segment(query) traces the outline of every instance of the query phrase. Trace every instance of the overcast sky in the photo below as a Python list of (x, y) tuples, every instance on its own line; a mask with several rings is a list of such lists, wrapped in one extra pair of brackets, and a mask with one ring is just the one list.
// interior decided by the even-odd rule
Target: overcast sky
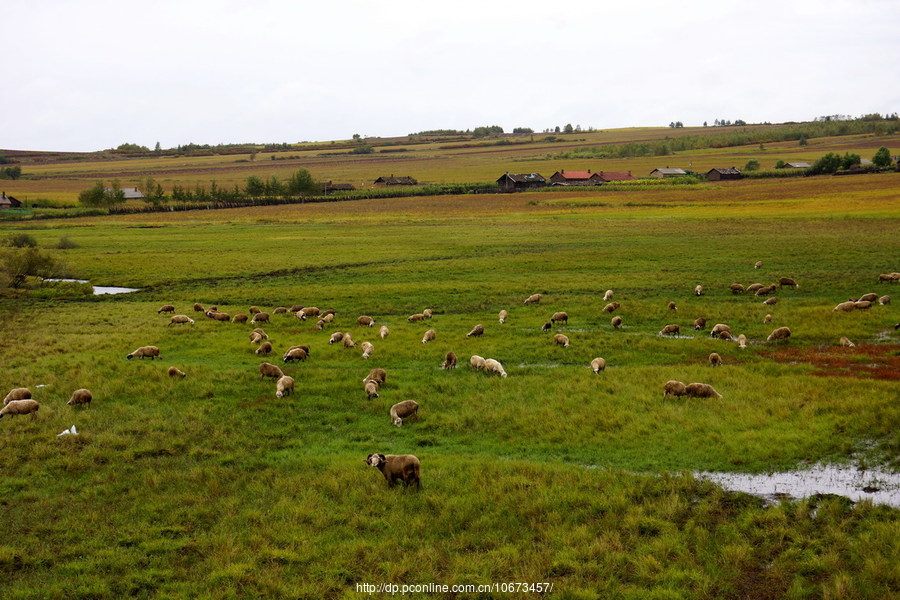
[(165, 148), (188, 143), (290, 142), (398, 135), (429, 129), (467, 129), (482, 125), (542, 129), (569, 124), (598, 128), (663, 125), (680, 120), (688, 127), (717, 119), (780, 122), (826, 115), (900, 112), (900, 3), (896, 0), (696, 0), (664, 0), (537, 2), (530, 1), (326, 0), (314, 3), (295, 0), (156, 0), (152, 2), (73, 0), (3, 0), (0, 63), (0, 149), (91, 151), (113, 147), (125, 142)]

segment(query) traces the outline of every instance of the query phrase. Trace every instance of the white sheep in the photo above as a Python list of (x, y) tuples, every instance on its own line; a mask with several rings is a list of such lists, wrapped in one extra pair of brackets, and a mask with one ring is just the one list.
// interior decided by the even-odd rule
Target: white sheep
[(331, 334), (329, 341), (329, 344), (332, 344), (343, 341), (344, 334), (343, 333), (338, 331)]
[(499, 313), (499, 322), (500, 324), (504, 324), (507, 320), (508, 314), (507, 310), (501, 310)]
[(606, 360), (601, 357), (596, 357), (591, 361), (590, 366), (592, 370), (595, 374), (599, 374), (606, 369)]
[(34, 420), (37, 411), (40, 407), (39, 403), (32, 399), (24, 399), (22, 400), (13, 400), (6, 404), (0, 411), (0, 419), (5, 415), (15, 416), (20, 415), (31, 414)]
[(142, 359), (146, 357), (150, 358), (152, 360), (156, 358), (160, 358), (160, 351), (158, 347), (154, 346), (144, 346), (138, 348), (134, 351), (125, 357), (130, 360), (135, 357)]
[(555, 344), (561, 346), (565, 347), (569, 347), (569, 339), (566, 335), (562, 334), (555, 334), (553, 340)]
[(701, 296), (703, 293), (703, 286), (698, 284), (695, 288), (694, 291), (696, 296)]
[(377, 381), (373, 380), (367, 380), (364, 385), (364, 390), (369, 400), (379, 397), (379, 385)]
[(436, 339), (436, 332), (434, 329), (430, 329), (426, 331), (422, 339), (422, 343), (425, 344)]
[(388, 327), (383, 325), (380, 329), (379, 334), (379, 335), (381, 339), (385, 339), (390, 333), (390, 331)]
[(31, 391), (27, 388), (22, 387), (12, 389), (6, 396), (3, 403), (5, 405), (12, 401), (18, 400), (31, 399), (32, 395)]
[(741, 333), (738, 337), (739, 348), (744, 349), (747, 347), (747, 339), (745, 335)]
[(295, 381), (292, 377), (285, 375), (279, 378), (276, 384), (276, 398), (283, 398), (284, 396), (292, 394), (294, 390)]
[(345, 349), (350, 349), (355, 347), (356, 345), (355, 341), (352, 338), (350, 333), (344, 333), (342, 340), (342, 344)]
[(484, 365), (483, 370), (487, 373), (492, 373), (499, 374), (502, 378), (506, 378), (507, 374), (500, 362), (494, 359), (484, 359)]
[(541, 302), (542, 296), (541, 294), (532, 294), (532, 295), (525, 299), (524, 304), (534, 303), (536, 304)]
[(418, 414), (419, 404), (413, 400), (406, 400), (393, 405), (390, 410), (391, 422), (398, 427), (402, 426), (404, 419), (414, 418), (418, 419)]
[(851, 348), (856, 346), (856, 344), (854, 343), (846, 337), (841, 337), (839, 342), (842, 347), (849, 347)]
[(466, 337), (478, 337), (484, 334), (484, 326), (480, 324), (476, 324), (469, 333), (466, 334)]
[(607, 302), (612, 299), (614, 293), (611, 289), (606, 291), (603, 297), (603, 301)]
[(176, 367), (170, 366), (167, 370), (168, 376), (173, 378), (175, 377), (179, 377), (183, 378), (186, 377), (186, 374)]
[(77, 405), (87, 405), (89, 406), (93, 399), (92, 394), (88, 389), (83, 388), (74, 391), (66, 405), (72, 406)]
[(483, 370), (485, 363), (485, 359), (478, 355), (472, 355), (469, 362), (471, 367), (476, 370)]
[(362, 359), (368, 359), (371, 355), (374, 350), (374, 346), (370, 342), (366, 341), (361, 343), (362, 355)]

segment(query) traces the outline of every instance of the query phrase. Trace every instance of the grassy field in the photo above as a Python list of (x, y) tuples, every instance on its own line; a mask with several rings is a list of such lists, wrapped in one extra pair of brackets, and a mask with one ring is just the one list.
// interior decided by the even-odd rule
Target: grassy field
[[(2, 390), (27, 385), (43, 405), (37, 416), (0, 419), (1, 598), (358, 598), (357, 583), (429, 584), (552, 583), (554, 598), (887, 598), (900, 594), (900, 524), (897, 509), (824, 496), (769, 505), (694, 478), (692, 471), (766, 472), (811, 464), (859, 461), (896, 471), (900, 452), (898, 394), (900, 367), (896, 303), (850, 313), (833, 313), (836, 303), (871, 291), (896, 296), (900, 285), (876, 284), (877, 274), (900, 270), (900, 174), (710, 183), (688, 188), (429, 197), (0, 224), (0, 237), (27, 232), (45, 249), (67, 236), (78, 248), (45, 251), (66, 264), (67, 274), (99, 284), (140, 287), (138, 294), (87, 297), (70, 286), (44, 284), (0, 297), (6, 341), (0, 348)], [(291, 344), (309, 344), (310, 360), (283, 368), (298, 381), (295, 395), (276, 400), (274, 382), (260, 379), (248, 325), (214, 322), (191, 310), (194, 301), (233, 314), (298, 304), (337, 310), (336, 322), (320, 331), (288, 313), (264, 326), (274, 346), (273, 364)], [(422, 491), (391, 489), (363, 460), (371, 452), (416, 454), (422, 462)], [(730, 283), (770, 283), (787, 275), (801, 286), (778, 290), (776, 306), (728, 290)], [(661, 398), (668, 379), (711, 383), (722, 399)], [(700, 316), (748, 336), (747, 350), (690, 328)], [(397, 429), (389, 420), (390, 405), (409, 398), (420, 403), (420, 419)], [(327, 342), (335, 330), (375, 343), (373, 358)], [(471, 354), (500, 359), (510, 377), (491, 377), (467, 367)], [(361, 381), (372, 367), (387, 368), (388, 378), (377, 399), (367, 400)], [(172, 326), (156, 310), (166, 302), (197, 320), (194, 326)], [(125, 354), (147, 343), (160, 346), (162, 361), (126, 360)], [(602, 296), (613, 289), (625, 327), (613, 330)], [(90, 388), (96, 399), (88, 410), (65, 406), (72, 390)], [(569, 313), (569, 322), (545, 333), (539, 329), (559, 309)], [(456, 597), (538, 597), (540, 593), (464, 593)], [(764, 342), (779, 325), (793, 330), (788, 343)], [(458, 370), (439, 369), (447, 351), (460, 355)], [(432, 307), (432, 320), (409, 324), (406, 316)], [(679, 338), (656, 335), (668, 322), (682, 326)], [(587, 366), (598, 355), (609, 365), (598, 377)], [(189, 374), (181, 381), (165, 376), (169, 364)], [(363, 313), (375, 318), (374, 330), (354, 324)], [(552, 345), (557, 331), (570, 336), (570, 348)], [(464, 336), (478, 322), (487, 330), (479, 339)], [(709, 367), (710, 352), (722, 355), (724, 367)], [(544, 294), (540, 305), (522, 304), (531, 293)], [(855, 341), (857, 348), (838, 348), (840, 335)], [(420, 339), (432, 327), (438, 339), (426, 345)], [(74, 423), (81, 435), (56, 437)], [(376, 336), (382, 323), (392, 331), (384, 341)], [(501, 308), (510, 311), (506, 325), (496, 320)]]

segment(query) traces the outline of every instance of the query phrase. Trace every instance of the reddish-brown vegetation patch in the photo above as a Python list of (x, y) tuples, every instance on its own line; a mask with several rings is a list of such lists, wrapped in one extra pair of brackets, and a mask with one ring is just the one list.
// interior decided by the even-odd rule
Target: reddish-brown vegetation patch
[(900, 380), (900, 345), (896, 344), (875, 345), (869, 344), (861, 344), (852, 348), (836, 346), (823, 346), (811, 348), (790, 348), (776, 349), (767, 353), (769, 357), (779, 363), (798, 364), (807, 363), (814, 367), (812, 374), (825, 377), (853, 377), (865, 379)]

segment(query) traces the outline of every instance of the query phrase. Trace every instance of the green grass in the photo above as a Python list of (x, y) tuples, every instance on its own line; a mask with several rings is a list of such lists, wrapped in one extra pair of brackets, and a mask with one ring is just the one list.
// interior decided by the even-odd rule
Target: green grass
[[(77, 286), (45, 287), (0, 298), (7, 343), (0, 347), (3, 387), (29, 386), (43, 405), (36, 418), (0, 419), (1, 598), (357, 598), (356, 582), (433, 583), (553, 582), (553, 597), (568, 598), (886, 598), (900, 590), (897, 510), (824, 496), (764, 508), (758, 500), (693, 479), (693, 470), (766, 472), (821, 461), (842, 463), (865, 451), (867, 461), (898, 464), (896, 305), (844, 314), (830, 310), (839, 301), (871, 291), (896, 295), (897, 286), (876, 285), (877, 273), (896, 270), (897, 178), (883, 175), (873, 183), (792, 181), (686, 191), (630, 192), (599, 207), (577, 194), (394, 199), (208, 212), (0, 224), (0, 235), (27, 231), (45, 248), (67, 235), (78, 248), (48, 251), (92, 284), (143, 287), (136, 295), (87, 298)], [(290, 315), (274, 315), (266, 329), (275, 348), (273, 363), (293, 343), (312, 346), (309, 361), (284, 367), (297, 381), (296, 395), (276, 400), (274, 382), (260, 380), (247, 325), (215, 322), (191, 311), (194, 301), (231, 313), (297, 303), (338, 310), (335, 324), (320, 331)], [(422, 461), (422, 493), (390, 488), (363, 460), (371, 452), (416, 454)], [(805, 361), (834, 350), (842, 334), (862, 345), (839, 356), (848, 364), (878, 364), (882, 377), (843, 377)], [(801, 288), (780, 290), (774, 308), (727, 290), (733, 281), (770, 283), (780, 276), (795, 277)], [(721, 400), (661, 399), (668, 379), (709, 382), (724, 395)], [(752, 341), (746, 351), (689, 328), (697, 316), (729, 324)], [(540, 327), (556, 309), (568, 311), (571, 348), (556, 348)], [(391, 404), (408, 399), (419, 401), (421, 419), (396, 429), (387, 415)], [(501, 360), (510, 376), (506, 380), (471, 371), (466, 364), (472, 353)], [(326, 341), (338, 329), (376, 345), (372, 359)], [(367, 400), (361, 381), (371, 367), (387, 368), (388, 379), (378, 399)], [(615, 332), (602, 308), (604, 290), (613, 289), (626, 327)], [(195, 326), (172, 326), (155, 310), (166, 302), (198, 320)], [(146, 343), (161, 347), (162, 361), (124, 360), (127, 353)], [(79, 386), (93, 390), (93, 407), (76, 410), (64, 404)], [(773, 348), (764, 338), (781, 324), (795, 332), (789, 343)], [(680, 323), (683, 337), (670, 339), (655, 335), (666, 323)], [(607, 371), (596, 377), (587, 366), (596, 355), (607, 359)], [(461, 357), (458, 370), (438, 368), (450, 349)], [(430, 306), (431, 321), (408, 324), (406, 317)], [(354, 325), (361, 313), (377, 319), (373, 330)], [(172, 364), (189, 374), (174, 382), (164, 372)], [(486, 325), (483, 338), (464, 337), (476, 322)], [(707, 366), (711, 351), (722, 354), (724, 367)], [(543, 293), (541, 305), (522, 305), (526, 295)], [(75, 422), (80, 436), (55, 437)], [(419, 341), (429, 327), (438, 331), (434, 343)], [(385, 341), (376, 336), (382, 323), (392, 330)], [(507, 325), (497, 323), (499, 309), (509, 310)]]

